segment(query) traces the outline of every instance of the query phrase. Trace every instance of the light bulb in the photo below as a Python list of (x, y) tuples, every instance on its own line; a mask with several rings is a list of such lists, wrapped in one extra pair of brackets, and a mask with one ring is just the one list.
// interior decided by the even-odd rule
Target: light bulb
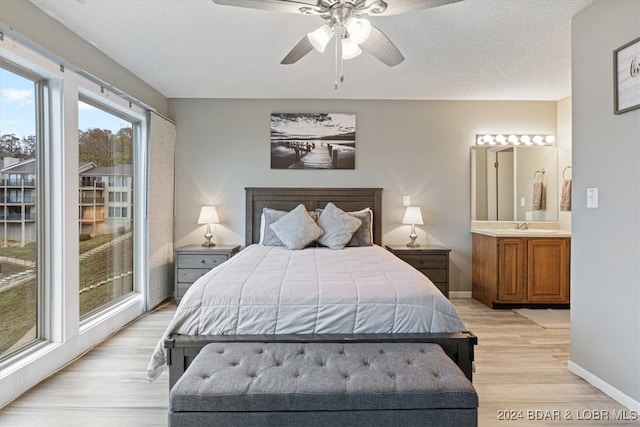
[(531, 139), (529, 135), (523, 135), (520, 137), (520, 141), (526, 145), (531, 145)]
[(328, 43), (331, 39), (333, 35), (333, 32), (330, 27), (326, 24), (325, 24), (320, 27), (314, 31), (307, 34), (307, 38), (315, 49), (323, 54)]
[(511, 134), (512, 135), (509, 135), (507, 139), (509, 143), (515, 144), (519, 144), (518, 139), (519, 138), (515, 135)]
[(366, 41), (369, 37), (371, 33), (371, 23), (366, 19), (362, 18), (358, 18), (351, 16), (346, 20), (345, 25), (350, 38), (355, 44), (360, 44)]
[(534, 135), (532, 139), (533, 143), (540, 145), (543, 144), (543, 140), (542, 136), (538, 135)]
[(361, 54), (362, 52), (358, 45), (348, 38), (342, 38), (342, 58), (346, 60), (354, 58)]
[(483, 138), (485, 142), (490, 144), (491, 145), (495, 145), (495, 142), (493, 136), (489, 134), (485, 134)]
[(549, 144), (553, 144), (555, 141), (555, 137), (552, 135), (547, 135), (545, 138), (545, 142)]
[(483, 136), (478, 136), (476, 141), (477, 145), (484, 145), (484, 140)]
[(500, 135), (496, 135), (495, 138), (496, 142), (502, 145), (504, 145), (508, 144), (508, 143), (504, 135), (498, 134)]

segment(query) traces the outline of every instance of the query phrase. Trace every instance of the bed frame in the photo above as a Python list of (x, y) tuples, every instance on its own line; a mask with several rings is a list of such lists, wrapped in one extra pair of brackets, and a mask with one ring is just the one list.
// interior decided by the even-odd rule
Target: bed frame
[[(299, 334), (257, 335), (203, 335), (193, 336), (174, 334), (164, 341), (169, 369), (169, 384), (171, 388), (204, 346), (212, 342), (391, 342), (427, 342), (439, 344), (470, 380), (472, 380), (474, 353), (474, 347), (477, 343), (477, 337), (471, 332), (464, 333), (421, 333), (399, 334)], [(368, 207), (373, 210), (373, 239), (375, 244), (381, 245), (382, 188), (262, 188), (252, 187), (246, 189), (246, 245), (259, 242), (261, 215), (264, 207), (282, 210), (291, 210), (301, 203), (309, 210), (324, 207), (329, 201), (345, 211), (355, 211)]]

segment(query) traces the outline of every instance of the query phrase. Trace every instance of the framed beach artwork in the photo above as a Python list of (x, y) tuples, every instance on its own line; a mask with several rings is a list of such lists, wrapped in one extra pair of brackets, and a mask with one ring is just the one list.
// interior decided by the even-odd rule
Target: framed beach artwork
[(271, 169), (355, 169), (356, 139), (356, 121), (355, 114), (335, 113), (272, 113), (271, 118)]
[(640, 108), (640, 38), (637, 38), (614, 51), (614, 113), (619, 114), (639, 108)]

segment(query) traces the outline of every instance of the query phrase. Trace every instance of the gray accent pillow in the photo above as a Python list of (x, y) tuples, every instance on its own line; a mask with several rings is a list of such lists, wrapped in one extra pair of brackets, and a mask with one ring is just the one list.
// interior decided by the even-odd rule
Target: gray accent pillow
[(373, 212), (369, 207), (360, 211), (350, 212), (346, 213), (361, 220), (362, 224), (356, 231), (351, 239), (346, 246), (349, 247), (373, 246), (372, 226)]
[(277, 221), (286, 215), (288, 212), (268, 208), (264, 208), (262, 213), (261, 236), (260, 243), (265, 246), (285, 246), (283, 242), (277, 237), (275, 233), (270, 226)]
[(362, 224), (361, 220), (343, 211), (332, 203), (330, 201), (322, 211), (318, 219), (318, 225), (324, 230), (324, 234), (318, 239), (318, 243), (333, 249), (343, 249), (348, 242), (352, 239), (354, 233)]
[[(272, 224), (285, 216), (289, 212), (268, 208), (263, 208), (263, 211), (261, 220), (260, 239), (259, 243), (265, 246), (286, 246), (277, 236), (270, 226)], [(309, 213), (314, 220), (317, 221), (319, 213), (313, 211)]]
[(294, 250), (302, 249), (322, 236), (324, 232), (308, 212), (303, 204), (299, 204), (296, 208), (289, 212), (281, 218), (270, 225), (271, 229), (285, 246), (289, 249)]

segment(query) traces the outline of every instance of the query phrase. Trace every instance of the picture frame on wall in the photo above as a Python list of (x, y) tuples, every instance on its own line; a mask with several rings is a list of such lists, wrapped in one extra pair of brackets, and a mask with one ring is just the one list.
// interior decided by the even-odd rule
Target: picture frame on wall
[(640, 36), (634, 40), (620, 47), (613, 52), (614, 71), (614, 114), (621, 114), (635, 109), (640, 108)]
[(270, 140), (271, 152), (271, 169), (315, 169), (319, 170), (336, 169), (355, 169), (356, 141), (356, 114), (338, 113), (271, 113), (271, 136)]

